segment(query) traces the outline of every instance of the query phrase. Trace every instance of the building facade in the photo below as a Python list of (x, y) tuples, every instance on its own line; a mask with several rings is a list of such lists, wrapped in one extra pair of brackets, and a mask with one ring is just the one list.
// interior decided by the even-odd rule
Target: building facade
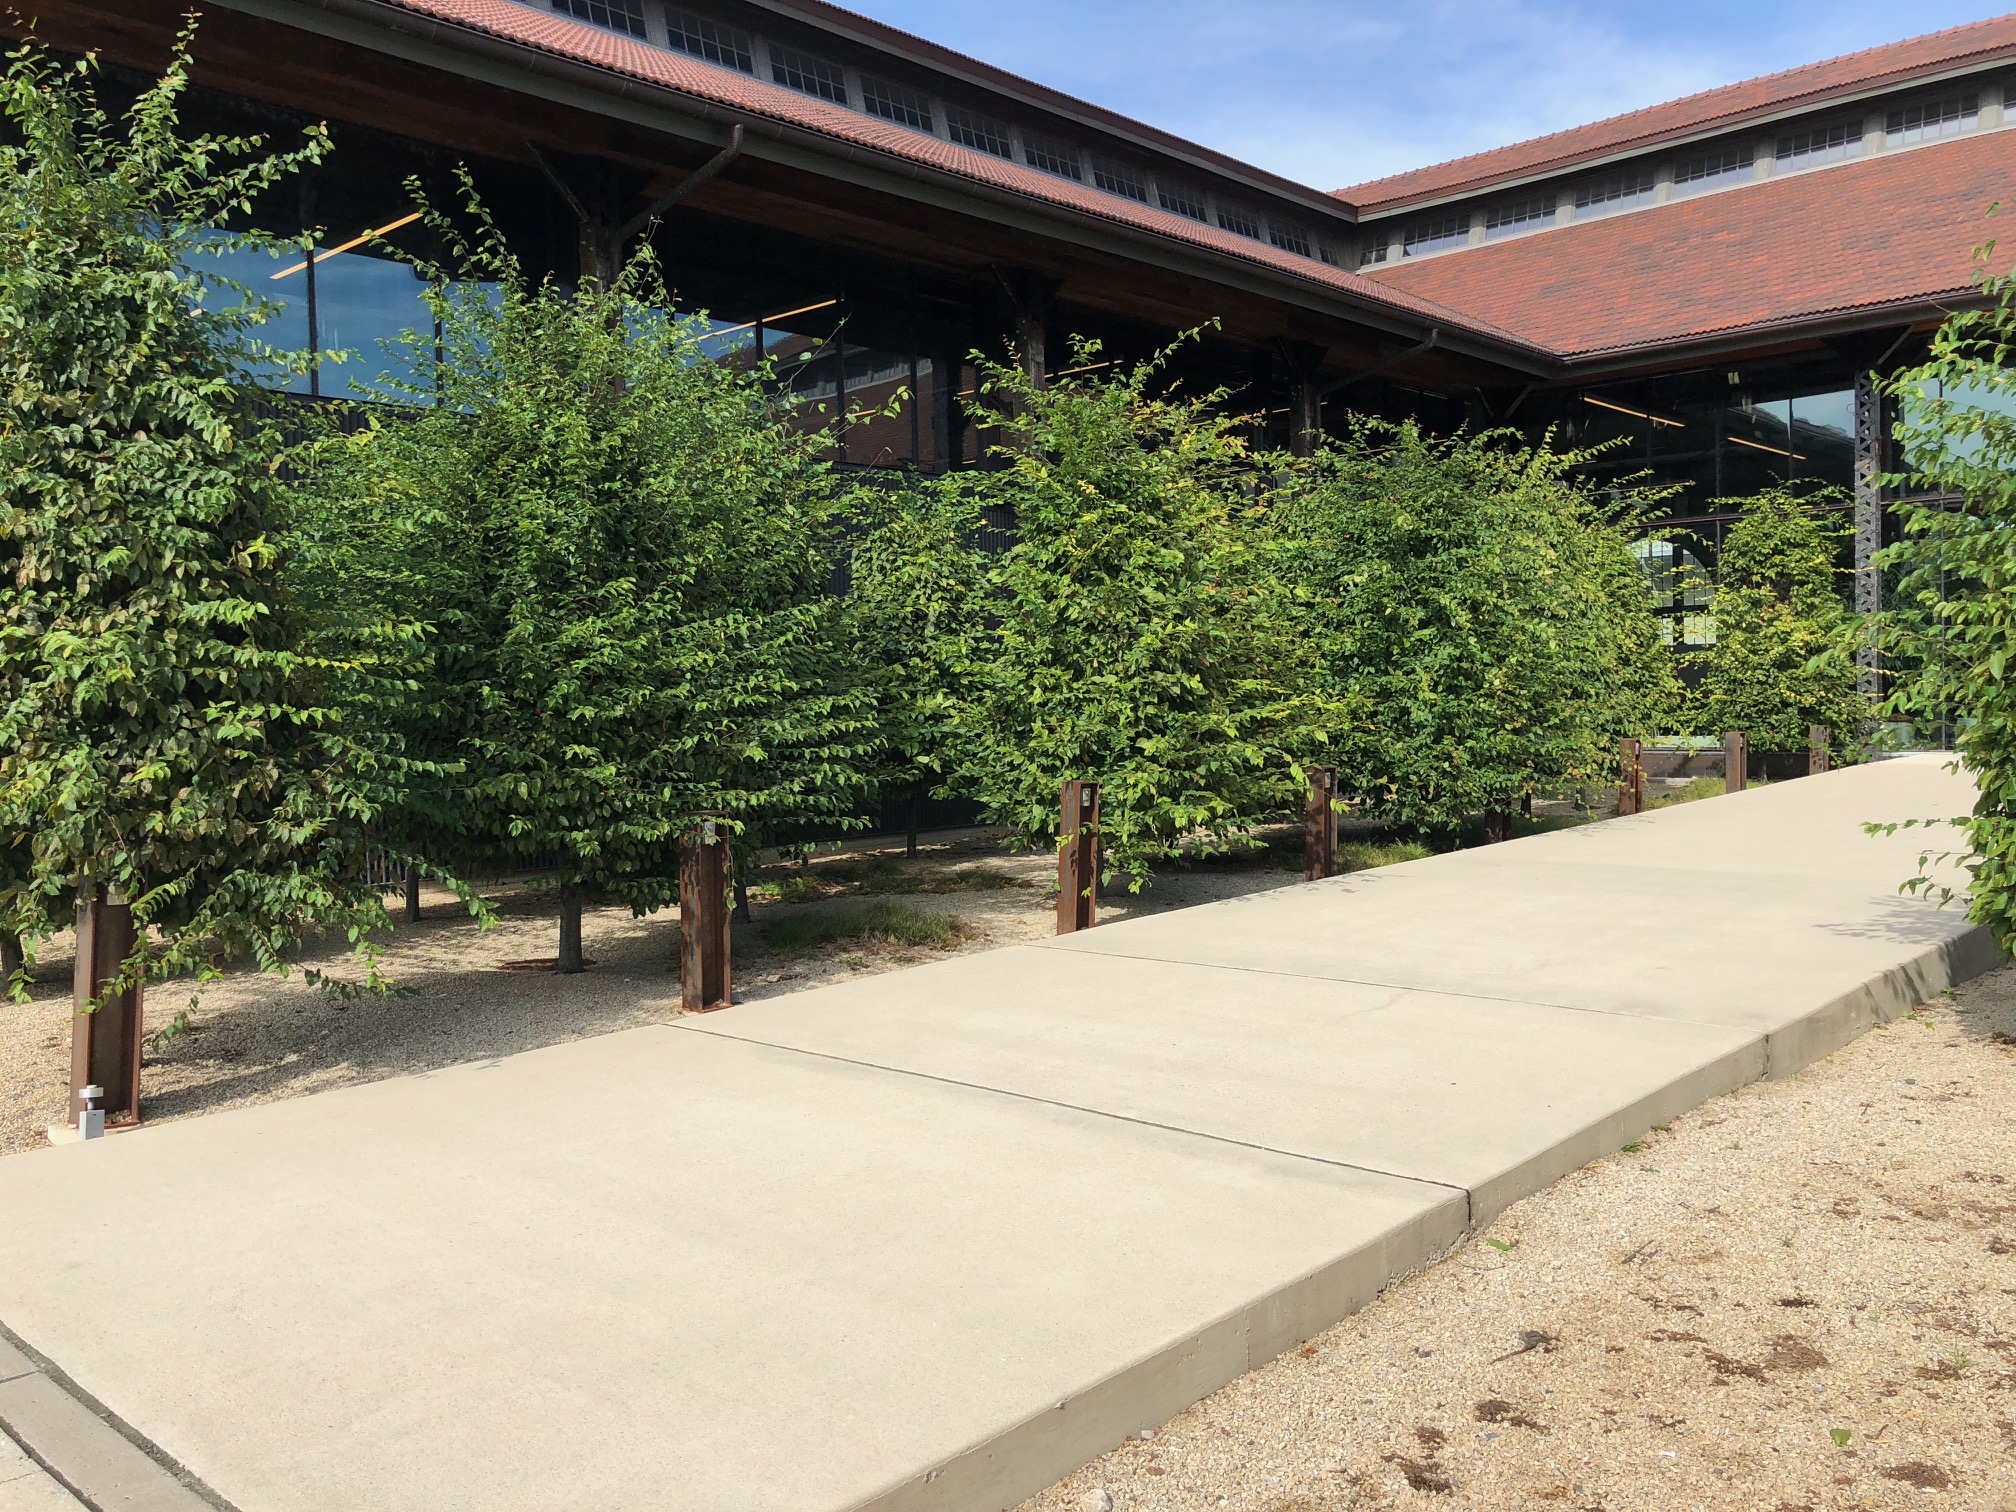
[[(935, 470), (981, 463), (987, 443), (969, 414), (975, 348), (1053, 375), (1073, 368), (1072, 337), (1097, 338), (1102, 362), (1135, 358), (1201, 326), (1180, 357), (1184, 379), (1232, 388), (1278, 443), (1304, 450), (1346, 410), (1418, 418), (1430, 426), (1509, 425), (1608, 450), (1596, 470), (1670, 484), (1647, 566), (1712, 568), (1733, 500), (1785, 478), (1831, 486), (1857, 518), (1858, 597), (1874, 606), (1885, 420), (1874, 377), (1921, 354), (1928, 331), (1972, 295), (1972, 254), (2016, 163), (2016, 16), (1920, 37), (1345, 190), (1319, 192), (816, 0), (218, 0), (201, 20), (194, 111), (203, 124), (276, 133), (327, 121), (335, 152), (256, 217), (275, 232), (315, 227), (321, 252), (296, 266), (226, 269), (286, 304), (275, 343), (354, 353), (295, 385), (321, 395), (376, 388), (384, 340), (426, 318), (413, 273), (366, 237), (428, 253), (412, 187), (450, 203), (464, 167), (527, 265), (565, 278), (610, 271), (641, 237), (652, 241), (682, 308), (706, 313), (723, 357), (775, 358), (791, 399), (821, 425), (855, 407), (886, 412), (845, 429), (837, 450), (851, 465)], [(179, 0), (29, 0), (27, 20), (47, 45), (100, 54), (113, 86), (160, 69), (181, 21)], [(1664, 608), (1687, 634), (1687, 596), (1668, 572)]]

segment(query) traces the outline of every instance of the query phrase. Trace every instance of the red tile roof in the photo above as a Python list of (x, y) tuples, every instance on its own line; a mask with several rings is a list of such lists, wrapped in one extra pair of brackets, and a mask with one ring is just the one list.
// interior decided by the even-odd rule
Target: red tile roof
[(1352, 272), (1280, 250), (1273, 246), (929, 135), (551, 11), (507, 0), (380, 0), (389, 9), (431, 19), (606, 71), (613, 85), (635, 80), (754, 117), (809, 131), (839, 143), (941, 171), (975, 183), (1228, 256), (1329, 289), (1354, 300), (1515, 349), (1526, 344), (1483, 321), (1443, 307), (1408, 290), (1374, 284)]
[(1415, 202), (1477, 191), (1503, 181), (1566, 168), (1618, 152), (1651, 147), (1668, 140), (1797, 107), (1823, 104), (1829, 99), (1877, 86), (1894, 87), (1957, 66), (2016, 56), (2016, 13), (1930, 34), (1735, 84), (1517, 144), (1337, 190), (1334, 195), (1364, 213), (1384, 211)]
[(1789, 328), (1849, 312), (1930, 307), (1965, 296), (1971, 284), (1971, 250), (1994, 233), (1983, 220), (1992, 202), (2008, 199), (2016, 171), (2016, 131), (1994, 131), (1816, 170), (1375, 270), (1366, 278), (1465, 310), (1564, 356), (1576, 359), (1739, 331)]

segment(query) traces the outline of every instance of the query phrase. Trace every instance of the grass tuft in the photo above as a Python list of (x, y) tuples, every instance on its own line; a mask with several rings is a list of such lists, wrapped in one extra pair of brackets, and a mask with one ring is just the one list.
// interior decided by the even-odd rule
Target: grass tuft
[(876, 856), (862, 859), (829, 861), (780, 872), (775, 870), (750, 886), (754, 898), (781, 903), (806, 903), (844, 894), (873, 895), (929, 894), (1003, 890), (1032, 885), (1009, 872), (978, 864), (947, 869), (905, 862), (892, 857)]
[(1397, 841), (1382, 843), (1366, 841), (1345, 841), (1338, 844), (1339, 863), (1346, 872), (1354, 872), (1426, 858), (1432, 854), (1429, 847), (1416, 841)]
[(970, 937), (972, 930), (960, 916), (879, 900), (859, 907), (801, 914), (771, 921), (764, 927), (770, 943), (779, 950), (796, 952), (842, 941), (949, 949)]
[(1684, 788), (1654, 796), (1648, 796), (1646, 808), (1653, 809), (1726, 795), (1726, 783), (1722, 777), (1703, 776), (1692, 779)]

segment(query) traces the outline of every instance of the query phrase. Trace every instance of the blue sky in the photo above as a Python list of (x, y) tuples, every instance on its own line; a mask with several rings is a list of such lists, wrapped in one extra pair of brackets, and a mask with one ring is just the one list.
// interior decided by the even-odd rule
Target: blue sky
[(1917, 0), (1909, 7), (1870, 0), (1717, 0), (1594, 6), (1527, 0), (1461, 3), (1452, 0), (870, 0), (841, 0), (855, 10), (1325, 190), (1545, 133), (1718, 85), (2000, 13), (1996, 6)]

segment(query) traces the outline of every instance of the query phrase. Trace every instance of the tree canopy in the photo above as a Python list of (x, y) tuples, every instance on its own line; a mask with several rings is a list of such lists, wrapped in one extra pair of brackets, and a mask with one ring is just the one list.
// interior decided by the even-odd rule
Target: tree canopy
[(1571, 475), (1586, 456), (1529, 445), (1509, 433), (1466, 433), (1437, 440), (1413, 423), (1362, 421), (1320, 455), (1280, 505), (1301, 623), (1338, 711), (1336, 750), (1344, 789), (1362, 795), (1369, 813), (1447, 836), (1473, 814), (1509, 811), (1524, 798), (1610, 778), (1619, 736), (1649, 734), (1667, 720), (1678, 687), (1651, 609), (1649, 586), (1608, 506)]
[(1976, 254), (1984, 306), (1955, 313), (1935, 332), (1926, 361), (1897, 374), (1884, 386), (1900, 412), (1894, 435), (1904, 468), (1886, 483), (1913, 493), (1892, 506), (1904, 520), (1904, 540), (1883, 551), (1878, 563), (1898, 578), (1893, 605), (1883, 616), (1883, 646), (1897, 674), (1889, 704), (1890, 712), (1954, 730), (1960, 763), (1978, 785), (1973, 812), (1957, 821), (1967, 834), (1972, 918), (1990, 928), (2006, 950), (2016, 945), (2016, 273), (1991, 273), (1992, 243)]
[(1839, 557), (1847, 530), (1817, 512), (1830, 496), (1778, 489), (1750, 498), (1723, 502), (1741, 513), (1724, 539), (1710, 612), (1715, 626), (1714, 646), (1693, 655), (1703, 672), (1692, 702), (1692, 722), (1709, 733), (1740, 729), (1757, 752), (1806, 750), (1811, 726), (1826, 725), (1835, 750), (1852, 750), (1871, 711), (1857, 692), (1854, 656), (1858, 631), (1843, 598)]
[(233, 226), (257, 198), (326, 152), (319, 128), (283, 152), (260, 137), (187, 134), (178, 119), (188, 80), (190, 31), (184, 33), (164, 76), (117, 117), (97, 101), (93, 59), (60, 63), (27, 44), (9, 54), (0, 94), (8, 129), (0, 147), (0, 379), (8, 398), (0, 451), (0, 907), (31, 941), (64, 926), (78, 889), (131, 908), (141, 936), (128, 977), (204, 967), (237, 952), (275, 968), (302, 933), (333, 925), (360, 937), (384, 915), (360, 868), (367, 823), (399, 799), (411, 770), (398, 745), (345, 721), (356, 685), (391, 674), (374, 660), (330, 661), (304, 646), (290, 599), (280, 496), (288, 446), (245, 374), (304, 360), (270, 351), (258, 336), (269, 307), (203, 271), (215, 251), (272, 245)]
[(647, 912), (676, 898), (678, 838), (700, 818), (718, 815), (733, 831), (849, 816), (857, 805), (872, 732), (868, 698), (849, 674), (833, 580), (837, 495), (813, 437), (782, 421), (757, 366), (705, 347), (705, 323), (676, 318), (648, 250), (639, 252), (613, 286), (532, 279), (471, 196), (467, 238), (439, 211), (428, 221), (458, 252), (453, 268), (427, 268), (440, 334), (415, 332), (400, 363), (412, 403), (325, 445), (318, 459), (317, 493), (325, 511), (397, 529), (348, 532), (360, 574), (375, 573), (374, 543), (383, 543), (407, 609), (430, 627), (434, 709), (427, 744), (453, 759), (455, 774), (435, 805), (453, 819), (434, 833), (466, 863), (507, 871), (548, 863), (563, 903), (562, 969), (570, 969), (582, 897), (610, 898)]
[[(1068, 778), (1099, 781), (1105, 867), (1141, 886), (1153, 862), (1184, 847), (1223, 848), (1252, 823), (1300, 803), (1301, 763), (1322, 746), (1323, 701), (1304, 687), (1305, 657), (1285, 610), (1285, 589), (1271, 567), (1272, 542), (1249, 479), (1253, 458), (1223, 394), (1188, 397), (1171, 392), (1160, 359), (1039, 386), (1016, 367), (982, 363), (983, 393), (1000, 414), (1005, 441), (997, 470), (952, 477), (943, 485), (1013, 521), (1012, 545), (991, 560), (983, 577), (952, 730), (958, 780), (1025, 844), (1043, 848), (1057, 839), (1059, 784)], [(1098, 348), (1081, 341), (1072, 365), (1090, 366)]]

